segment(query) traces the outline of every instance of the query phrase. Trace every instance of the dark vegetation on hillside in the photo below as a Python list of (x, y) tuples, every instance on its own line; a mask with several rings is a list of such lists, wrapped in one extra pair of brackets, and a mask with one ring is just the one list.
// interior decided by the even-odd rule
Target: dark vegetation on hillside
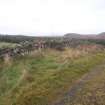
[(18, 35), (0, 35), (0, 41), (5, 42), (18, 43), (26, 41), (31, 41), (29, 42), (34, 41), (36, 41), (39, 40), (37, 41), (42, 40), (48, 40), (48, 41), (53, 39), (56, 40), (62, 39), (62, 37), (36, 37), (32, 36)]
[(0, 42), (5, 42), (18, 43), (28, 41), (30, 42), (37, 41), (35, 42), (40, 41), (45, 41), (50, 42), (48, 41), (52, 42), (50, 41), (55, 41), (55, 43), (59, 42), (63, 42), (63, 43), (68, 41), (69, 42), (72, 44), (74, 43), (74, 46), (77, 42), (77, 44), (80, 43), (80, 44), (83, 43), (93, 43), (105, 45), (105, 33), (101, 33), (98, 35), (84, 35), (76, 34), (70, 33), (72, 34), (65, 34), (65, 35), (61, 37), (62, 36), (58, 37), (37, 37), (31, 36), (17, 35), (0, 35)]

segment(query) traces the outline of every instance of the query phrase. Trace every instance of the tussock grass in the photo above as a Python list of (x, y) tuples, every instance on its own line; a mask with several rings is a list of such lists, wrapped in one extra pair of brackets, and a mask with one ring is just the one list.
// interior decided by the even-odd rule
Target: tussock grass
[(11, 65), (7, 66), (6, 67), (2, 65), (1, 67), (2, 69), (0, 72), (0, 105), (49, 105), (55, 101), (59, 100), (63, 95), (74, 83), (74, 82), (84, 74), (86, 73), (92, 68), (99, 64), (103, 61), (105, 56), (104, 52), (101, 52), (93, 54), (92, 53), (88, 54), (82, 51), (78, 50), (70, 49), (71, 50), (66, 50), (63, 52), (61, 52), (53, 50), (47, 50), (45, 51), (41, 54), (38, 53), (36, 57), (36, 54), (35, 54), (23, 57), (19, 57), (15, 59), (14, 60)]

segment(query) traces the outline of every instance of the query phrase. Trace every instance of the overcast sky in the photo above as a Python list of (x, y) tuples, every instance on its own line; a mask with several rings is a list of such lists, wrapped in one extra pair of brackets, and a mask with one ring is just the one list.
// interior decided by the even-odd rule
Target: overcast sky
[(61, 34), (70, 32), (75, 33), (81, 33), (85, 34), (94, 33), (99, 33), (105, 31), (105, 0), (0, 0), (0, 33), (9, 34), (20, 34), (39, 35), (44, 35)]

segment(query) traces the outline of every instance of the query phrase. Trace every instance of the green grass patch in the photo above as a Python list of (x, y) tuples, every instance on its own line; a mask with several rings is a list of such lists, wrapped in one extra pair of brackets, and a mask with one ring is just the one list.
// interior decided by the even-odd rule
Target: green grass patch
[(2, 94), (0, 97), (0, 105), (7, 105), (5, 104), (12, 105), (48, 105), (52, 103), (53, 101), (58, 100), (62, 97), (65, 92), (71, 87), (74, 82), (84, 74), (86, 73), (97, 65), (101, 64), (104, 60), (105, 55), (104, 51), (99, 53), (87, 55), (83, 57), (76, 59), (72, 60), (72, 61), (67, 59), (63, 62), (58, 62), (58, 58), (61, 59), (60, 56), (61, 55), (56, 56), (52, 54), (50, 55), (49, 53), (47, 56), (35, 57), (31, 56), (23, 57), (15, 59), (12, 65), (2, 68), (3, 69), (2, 72), (0, 72), (1, 77), (0, 78), (0, 87), (0, 91)]
[(14, 43), (2, 42), (0, 42), (0, 48), (13, 48), (17, 46), (19, 44)]

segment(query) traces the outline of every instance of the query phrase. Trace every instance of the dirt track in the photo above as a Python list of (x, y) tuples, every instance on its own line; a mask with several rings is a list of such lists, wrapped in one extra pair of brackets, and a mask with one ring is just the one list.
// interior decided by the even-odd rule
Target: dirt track
[[(101, 64), (103, 65), (100, 65), (91, 70), (90, 72), (85, 75), (79, 80), (76, 82), (74, 86), (72, 86), (72, 87), (64, 96), (60, 101), (55, 103), (54, 105), (105, 105), (104, 101), (105, 99), (105, 88), (104, 90), (105, 86), (105, 64)], [(100, 95), (97, 93), (101, 93), (101, 95)]]

